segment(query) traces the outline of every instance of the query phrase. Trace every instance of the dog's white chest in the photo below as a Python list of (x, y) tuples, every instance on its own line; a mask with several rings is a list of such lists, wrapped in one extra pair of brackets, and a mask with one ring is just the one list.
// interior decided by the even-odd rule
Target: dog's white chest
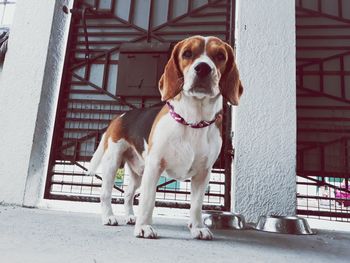
[(221, 146), (221, 139), (218, 127), (212, 126), (200, 129), (195, 129), (183, 126), (175, 122), (170, 118), (164, 118), (159, 126), (159, 131), (155, 145), (158, 149), (157, 151), (166, 164), (166, 172), (169, 177), (179, 180), (185, 180), (211, 168), (218, 156)]

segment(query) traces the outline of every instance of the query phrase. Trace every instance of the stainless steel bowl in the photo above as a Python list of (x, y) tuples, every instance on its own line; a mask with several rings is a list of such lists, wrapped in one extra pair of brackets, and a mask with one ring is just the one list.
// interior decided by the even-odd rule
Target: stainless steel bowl
[(292, 234), (299, 235), (314, 234), (309, 225), (306, 219), (295, 216), (278, 216), (272, 215), (270, 216), (261, 216), (258, 221), (255, 227), (256, 230), (264, 231), (269, 232), (287, 234)]
[(212, 229), (241, 229), (245, 228), (245, 220), (243, 216), (241, 215), (229, 212), (217, 211), (207, 210), (209, 211), (203, 211), (202, 218), (203, 216), (203, 221), (206, 226)]

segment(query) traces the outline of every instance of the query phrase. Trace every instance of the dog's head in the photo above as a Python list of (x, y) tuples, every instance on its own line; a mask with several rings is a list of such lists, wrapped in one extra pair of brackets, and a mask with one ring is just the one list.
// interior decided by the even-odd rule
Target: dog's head
[(159, 87), (163, 101), (173, 98), (182, 91), (185, 95), (195, 97), (200, 99), (207, 97), (216, 97), (219, 93), (233, 105), (238, 105), (240, 97), (243, 91), (243, 88), (240, 81), (237, 67), (235, 63), (234, 53), (232, 47), (218, 38), (214, 37), (210, 37), (194, 36), (177, 43), (173, 50), (164, 72), (159, 82)]

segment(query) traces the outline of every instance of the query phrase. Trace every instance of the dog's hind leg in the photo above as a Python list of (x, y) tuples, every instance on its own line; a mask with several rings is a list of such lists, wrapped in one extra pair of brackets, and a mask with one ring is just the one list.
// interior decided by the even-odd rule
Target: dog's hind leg
[(133, 171), (132, 170), (126, 162), (125, 167), (125, 175), (129, 175), (129, 183), (124, 196), (124, 203), (125, 213), (126, 223), (131, 225), (135, 224), (135, 219), (133, 207), (133, 200), (137, 189), (140, 186), (142, 177), (138, 175)]
[(104, 145), (105, 135), (104, 133), (99, 144), (90, 162), (90, 164), (89, 168), (87, 172), (87, 175), (94, 176), (104, 154)]
[(102, 217), (102, 223), (105, 225), (119, 225), (116, 217), (113, 213), (111, 203), (112, 191), (114, 184), (116, 173), (122, 162), (124, 153), (127, 148), (127, 142), (122, 139), (114, 143), (111, 139), (108, 142), (108, 146), (102, 158), (102, 185), (100, 198)]

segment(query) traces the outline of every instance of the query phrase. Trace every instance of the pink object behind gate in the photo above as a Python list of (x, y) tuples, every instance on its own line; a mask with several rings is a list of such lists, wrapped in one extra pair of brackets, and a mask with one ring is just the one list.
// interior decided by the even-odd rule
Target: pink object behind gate
[[(338, 199), (347, 199), (345, 200), (340, 200), (342, 201), (338, 200), (345, 206), (350, 206), (350, 193), (337, 189), (336, 191), (335, 189), (335, 197)], [(344, 184), (343, 182), (340, 186), (341, 187), (339, 188), (346, 189), (345, 182)], [(346, 190), (349, 190), (350, 192), (350, 185), (348, 185), (348, 189)]]

